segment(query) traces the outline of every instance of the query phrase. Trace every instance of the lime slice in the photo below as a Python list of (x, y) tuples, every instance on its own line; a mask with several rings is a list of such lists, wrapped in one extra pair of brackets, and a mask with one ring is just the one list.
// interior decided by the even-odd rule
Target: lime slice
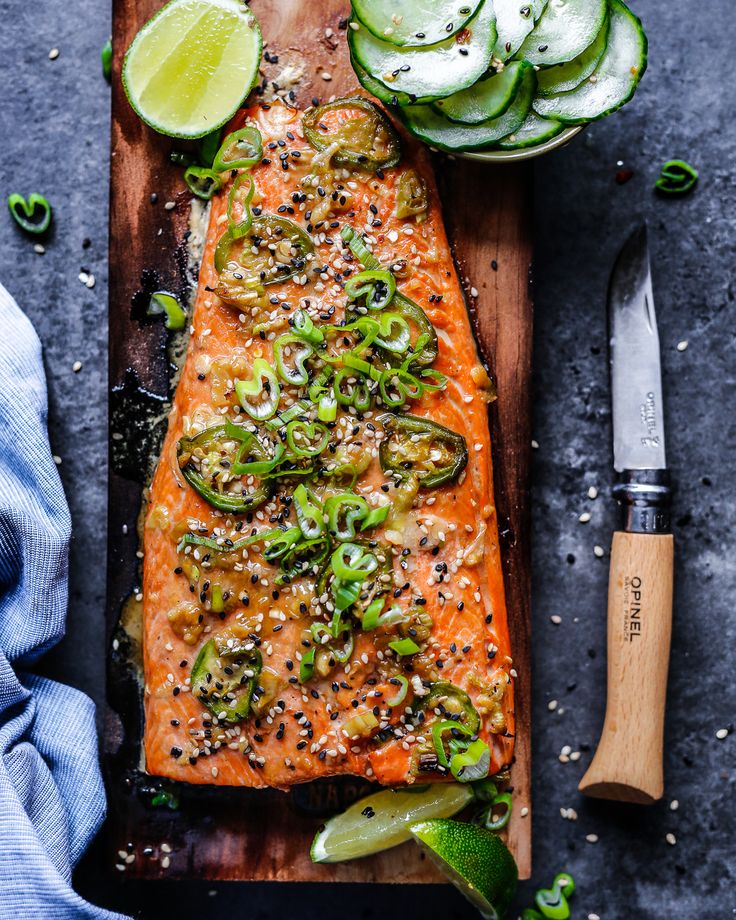
[(317, 863), (337, 862), (366, 856), (398, 845), (410, 839), (409, 825), (430, 818), (446, 818), (459, 812), (474, 798), (469, 786), (448, 783), (431, 785), (414, 791), (409, 789), (392, 790), (388, 789), (372, 794), (357, 801), (343, 813), (330, 819), (316, 835), (310, 852), (312, 860)]
[(161, 133), (179, 138), (196, 138), (212, 132), (230, 119), (257, 80), (263, 39), (257, 21), (241, 0), (171, 0), (141, 28), (126, 53), (122, 74), (123, 82), (130, 104), (144, 122)]
[(428, 820), (411, 826), (410, 831), (417, 842), (437, 866), (469, 901), (474, 905), (487, 920), (501, 920), (505, 916), (515, 892), (518, 879), (518, 870), (512, 855), (497, 835), (480, 826), (449, 820)]

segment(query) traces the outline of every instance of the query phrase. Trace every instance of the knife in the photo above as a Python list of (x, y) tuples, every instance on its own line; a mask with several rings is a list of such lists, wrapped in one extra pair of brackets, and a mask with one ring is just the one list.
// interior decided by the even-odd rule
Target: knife
[(663, 795), (663, 744), (665, 703), (672, 620), (674, 542), (670, 526), (671, 487), (666, 462), (659, 339), (652, 290), (646, 225), (642, 225), (625, 243), (612, 272), (608, 295), (612, 400), (614, 468), (618, 476), (612, 493), (622, 508), (622, 529), (613, 534), (610, 564), (608, 600), (608, 678), (605, 720), (596, 753), (578, 787), (588, 796), (650, 805)]

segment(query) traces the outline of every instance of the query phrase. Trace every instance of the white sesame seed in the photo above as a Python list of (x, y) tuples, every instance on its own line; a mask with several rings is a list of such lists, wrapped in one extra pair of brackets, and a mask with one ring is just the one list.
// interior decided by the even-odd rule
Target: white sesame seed
[(60, 52), (58, 48), (53, 48), (49, 51), (48, 56), (50, 60), (56, 60), (59, 56)]
[(321, 76), (324, 81), (328, 81), (328, 82), (332, 80), (332, 76), (330, 72), (326, 71), (321, 72)]
[(520, 814), (522, 818), (528, 816), (529, 812), (528, 806), (527, 808), (526, 806), (521, 808)]
[(472, 287), (470, 291), (470, 293), (473, 298), (477, 298), (479, 294), (479, 293), (477, 289), (478, 288)]
[(53, 460), (56, 465), (61, 465), (62, 461), (61, 457), (57, 455), (53, 455)]
[(587, 920), (600, 920), (600, 918), (598, 914), (593, 913), (589, 913), (588, 916)]
[(605, 556), (605, 552), (604, 548), (596, 544), (593, 549), (594, 555), (598, 558), (602, 558)]
[(678, 352), (684, 352), (688, 347), (689, 343), (687, 340), (683, 340), (678, 343), (676, 347)]
[(165, 869), (169, 868), (171, 861), (169, 856), (164, 856), (161, 860), (161, 866), (164, 870)]
[(163, 852), (168, 854), (172, 852), (172, 850), (171, 846), (167, 843), (163, 843), (161, 846), (162, 853)]
[(670, 807), (669, 805), (671, 811), (676, 811), (679, 807), (679, 802), (677, 799), (673, 799), (670, 803)]
[(548, 701), (548, 710), (550, 711), (554, 711), (556, 710), (558, 705), (558, 701), (555, 699)]
[(729, 734), (729, 730), (726, 728), (721, 728), (716, 733), (716, 738), (719, 740), (724, 740)]
[(531, 442), (531, 448), (535, 450), (539, 449), (539, 442), (533, 439)]
[(169, 211), (173, 210), (176, 206), (175, 202), (170, 200), (165, 203), (164, 208), (165, 210)]
[(550, 616), (550, 620), (554, 625), (558, 625), (561, 624), (562, 620), (561, 616), (557, 615), (552, 615)]
[(87, 277), (87, 279), (85, 283), (87, 288), (90, 289), (94, 288), (96, 281), (94, 274), (90, 273)]
[(570, 760), (571, 762), (575, 762), (579, 760), (581, 756), (581, 752), (579, 751), (574, 751), (570, 753)]
[(79, 361), (75, 361), (72, 366), (72, 368), (73, 372), (78, 373), (82, 368), (82, 363)]
[(670, 832), (670, 833), (666, 834), (665, 839), (668, 844), (672, 846), (676, 845), (676, 838), (674, 834)]
[(349, 26), (353, 31), (358, 31), (360, 27), (359, 23), (350, 21)]
[(594, 834), (588, 834), (585, 839), (589, 843), (593, 844), (597, 843), (599, 839), (598, 835)]
[(38, 243), (33, 246), (34, 250), (37, 254), (42, 255), (46, 252), (45, 248), (42, 244)]
[(590, 486), (587, 493), (589, 499), (594, 500), (597, 498), (599, 493), (597, 488), (594, 486)]
[(588, 523), (591, 519), (591, 514), (588, 512), (584, 512), (580, 514), (578, 519), (579, 523)]

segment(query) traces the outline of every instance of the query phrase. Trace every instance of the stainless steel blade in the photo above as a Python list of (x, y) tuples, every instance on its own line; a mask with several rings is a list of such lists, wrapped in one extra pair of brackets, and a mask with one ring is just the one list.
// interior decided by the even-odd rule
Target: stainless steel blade
[(616, 471), (643, 469), (664, 469), (666, 464), (659, 338), (652, 290), (646, 225), (642, 225), (626, 242), (612, 271), (608, 296), (613, 419), (614, 466)]

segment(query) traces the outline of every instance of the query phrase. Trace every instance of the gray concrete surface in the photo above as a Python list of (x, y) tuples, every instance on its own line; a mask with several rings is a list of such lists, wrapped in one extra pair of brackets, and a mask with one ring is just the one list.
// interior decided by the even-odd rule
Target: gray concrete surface
[[(637, 0), (650, 37), (650, 67), (634, 103), (536, 166), (536, 264), (534, 534), (535, 721), (534, 726), (534, 882), (545, 885), (563, 867), (578, 878), (573, 917), (725, 920), (736, 914), (736, 871), (734, 615), (735, 571), (734, 284), (736, 209), (733, 163), (736, 146), (732, 87), (721, 79), (732, 68), (733, 12), (727, 0), (699, 4), (686, 0)], [(75, 521), (68, 636), (43, 664), (47, 671), (101, 699), (103, 688), (103, 605), (105, 581), (106, 417), (106, 246), (109, 90), (100, 73), (98, 50), (110, 32), (108, 4), (85, 0), (31, 6), (18, 0), (0, 0), (3, 41), (0, 56), (0, 193), (43, 191), (55, 206), (54, 229), (41, 256), (0, 208), (0, 278), (35, 323), (44, 344), (51, 403), (51, 437)], [(617, 513), (607, 495), (610, 476), (609, 422), (604, 301), (608, 273), (617, 248), (642, 215), (649, 220), (664, 364), (670, 463), (676, 483), (677, 583), (666, 749), (665, 800), (647, 810), (584, 801), (575, 790), (601, 726), (604, 699), (607, 560), (594, 557), (593, 545), (608, 546)], [(93, 850), (77, 879), (87, 897), (145, 918), (228, 911), (247, 918), (377, 917), (387, 912), (467, 918), (474, 914), (452, 890), (244, 885), (113, 885), (101, 879)], [(702, 173), (697, 192), (684, 200), (662, 200), (651, 192), (661, 162), (672, 155), (690, 159)], [(583, 753), (576, 764), (557, 760), (563, 744)], [(625, 186), (614, 181), (620, 162), (635, 173)], [(81, 270), (95, 274), (92, 290), (77, 280)], [(522, 885), (519, 905), (530, 904), (532, 885)], [(559, 808), (575, 808), (578, 821), (562, 820)], [(594, 502), (585, 497), (590, 484), (601, 490)], [(589, 524), (577, 523), (585, 509), (593, 515)], [(720, 728), (731, 728), (728, 739), (716, 740)]]

